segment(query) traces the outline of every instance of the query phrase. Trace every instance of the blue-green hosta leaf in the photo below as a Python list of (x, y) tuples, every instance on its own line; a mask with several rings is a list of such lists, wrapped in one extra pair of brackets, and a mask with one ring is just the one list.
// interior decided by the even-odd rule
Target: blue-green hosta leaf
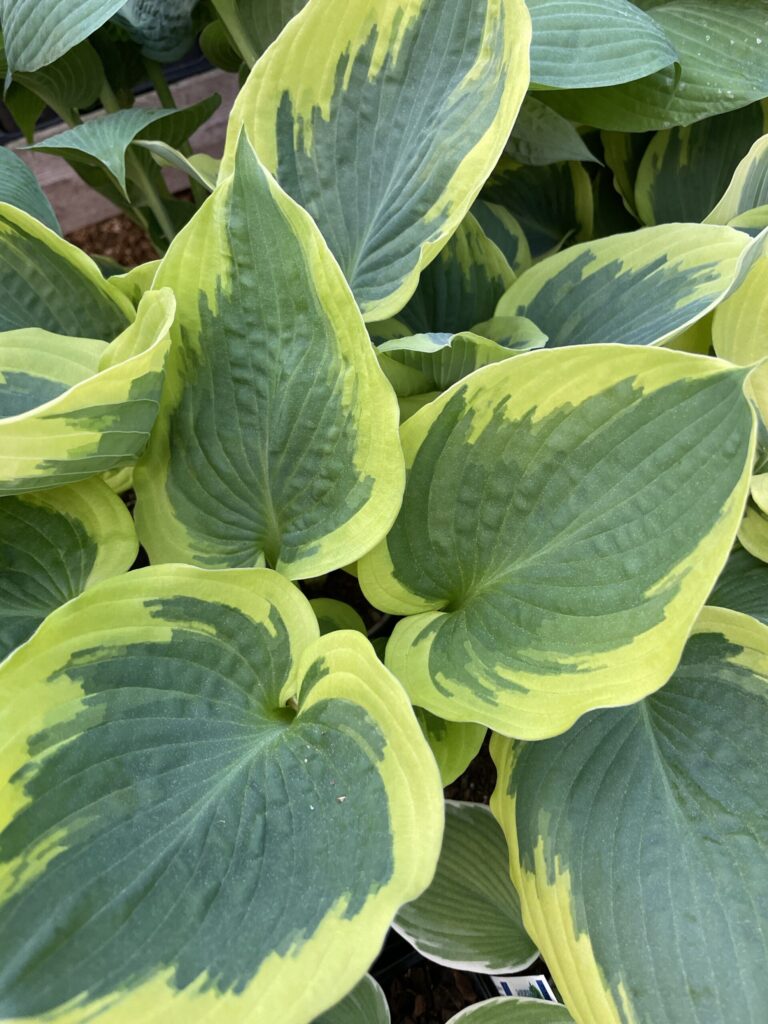
[(679, 127), (656, 133), (644, 153), (639, 165), (635, 186), (635, 205), (642, 222), (646, 224), (707, 220), (713, 223), (727, 223), (727, 221), (707, 218), (728, 186), (740, 160), (765, 129), (766, 112), (761, 103), (754, 103), (742, 108), (684, 127)]
[(546, 101), (563, 115), (577, 122), (615, 131), (641, 132), (691, 124), (704, 118), (739, 108), (768, 96), (768, 61), (764, 55), (768, 44), (768, 21), (764, 4), (745, 0), (670, 0), (653, 7), (649, 14), (661, 28), (678, 55), (679, 65), (667, 67), (639, 80), (611, 87), (553, 91), (546, 94)]
[(444, 805), (437, 770), (405, 694), (359, 634), (343, 631), (320, 639), (310, 604), (290, 582), (268, 569), (208, 571), (188, 566), (158, 566), (100, 583), (58, 610), (0, 667), (0, 1017), (80, 1024), (84, 1019), (133, 1022), (153, 1016), (189, 1024), (214, 1020), (305, 1024), (347, 993), (374, 959), (398, 906), (418, 896), (430, 881), (439, 853)]
[(509, 877), (508, 852), (504, 835), (487, 806), (476, 803), (447, 801), (442, 849), (433, 881), (419, 898), (401, 908), (395, 920), (394, 928), (428, 959), (457, 969), (485, 973), (509, 973), (523, 969), (537, 958), (538, 953), (522, 925), (519, 899)]
[[(417, 289), (396, 318), (408, 335), (434, 333), (447, 334), (468, 330), (476, 323), (491, 317), (499, 300), (515, 279), (511, 266), (499, 247), (490, 239), (472, 213), (468, 213), (434, 260), (422, 271)], [(370, 330), (375, 333), (377, 325), (372, 323)]]
[(440, 718), (421, 708), (414, 707), (415, 714), (438, 765), (443, 786), (448, 786), (458, 778), (469, 766), (481, 749), (487, 731), (485, 727), (470, 722), (450, 722)]
[(504, 206), (481, 199), (477, 199), (471, 208), (471, 212), (478, 222), (486, 235), (501, 251), (515, 274), (520, 273), (531, 265), (532, 259), (529, 245), (521, 224)]
[(728, 185), (721, 197), (706, 218), (709, 223), (729, 223), (757, 208), (764, 207), (768, 202), (768, 135), (764, 135), (755, 141), (749, 151), (738, 164)]
[(706, 608), (671, 680), (654, 695), (627, 708), (593, 711), (562, 736), (534, 745), (494, 738), (491, 748), (500, 778), (490, 804), (509, 840), (511, 873), (521, 899), (524, 920), (578, 1024), (624, 1024), (628, 1021), (762, 1024), (768, 1002), (768, 976), (763, 969), (768, 953), (763, 909), (768, 901), (768, 820), (762, 767), (768, 758), (768, 627), (738, 612)]
[(105, 81), (105, 71), (99, 55), (90, 43), (84, 42), (60, 57), (53, 63), (33, 72), (17, 72), (14, 76), (14, 83), (34, 94), (46, 105), (66, 116), (69, 112), (91, 106), (98, 98)]
[(712, 225), (681, 224), (656, 226), (577, 245), (547, 258), (523, 273), (499, 302), (496, 316), (523, 316), (532, 320), (548, 337), (549, 347), (601, 343), (620, 343), (630, 345), (658, 345), (699, 320), (718, 304), (745, 269), (745, 260), (753, 256), (748, 236), (734, 229)]
[[(221, 176), (232, 173), (238, 140), (243, 126), (261, 158), (287, 192), (311, 213), (336, 257), (367, 320), (382, 320), (397, 313), (415, 291), (420, 272), (432, 261), (464, 217), (503, 149), (527, 87), (530, 20), (523, 0), (465, 0), (458, 6), (422, 0), (375, 0), (355, 5), (343, 0), (310, 0), (254, 67), (232, 110)], [(307, 48), (313, 53), (312, 75), (307, 75)]]
[(317, 1019), (313, 1024), (391, 1024), (391, 1018), (385, 994), (373, 977), (366, 975), (351, 992), (337, 1005)]
[(110, 345), (96, 339), (64, 338), (36, 328), (0, 333), (0, 495), (59, 487), (135, 462), (147, 443), (158, 410), (175, 306), (173, 294), (167, 289), (145, 295), (133, 323)]
[(52, 490), (0, 498), (0, 661), (30, 636), (49, 613), (95, 583), (128, 570), (137, 555), (138, 543), (131, 518), (125, 506), (101, 480), (95, 478), (78, 484)]
[(377, 353), (381, 365), (398, 398), (410, 398), (421, 395), (435, 396), (480, 367), (512, 357), (517, 352), (494, 341), (470, 332), (455, 335), (443, 334), (422, 334), (389, 341), (378, 346)]
[(318, 622), (321, 635), (339, 630), (354, 630), (365, 635), (367, 631), (363, 619), (353, 607), (342, 601), (329, 598), (314, 598), (310, 602)]
[(130, 302), (104, 279), (96, 264), (81, 250), (64, 240), (29, 214), (5, 203), (0, 203), (0, 332), (35, 327), (63, 335), (111, 340), (126, 327), (135, 314)]
[(563, 1006), (534, 999), (522, 999), (506, 997), (499, 997), (480, 1002), (461, 1011), (449, 1020), (448, 1024), (574, 1024), (574, 1019)]
[(61, 156), (74, 163), (84, 163), (104, 169), (112, 176), (121, 190), (126, 194), (126, 158), (129, 146), (134, 142), (143, 139), (155, 139), (165, 142), (172, 147), (181, 144), (203, 123), (209, 118), (220, 102), (220, 97), (215, 94), (188, 108), (167, 108), (149, 109), (136, 107), (105, 114), (61, 133), (29, 148), (34, 150)]
[(579, 161), (595, 161), (596, 159), (573, 124), (533, 96), (528, 95), (522, 104), (509, 139), (505, 147), (506, 154), (513, 160), (521, 164), (542, 165), (572, 160)]
[(114, 19), (126, 28), (130, 37), (140, 46), (145, 56), (156, 61), (171, 62), (183, 56), (191, 46), (195, 37), (195, 27), (192, 20), (192, 12), (199, 0), (126, 0)]
[(755, 416), (743, 393), (745, 371), (717, 360), (664, 350), (615, 345), (593, 345), (529, 353), (476, 371), (413, 416), (400, 430), (408, 474), (402, 510), (386, 540), (358, 563), (359, 581), (368, 599), (381, 610), (409, 616), (397, 624), (387, 646), (386, 661), (417, 704), (446, 719), (480, 722), (505, 734), (531, 739), (558, 734), (591, 708), (630, 703), (662, 686), (673, 672), (692, 624), (730, 551), (746, 501), (755, 443)]
[(593, 214), (593, 200), (590, 178), (579, 162), (569, 162), (536, 167), (520, 165), (505, 157), (500, 162), (483, 189), (483, 197), (507, 209), (521, 225), (529, 244), (531, 254), (536, 259), (559, 249), (565, 242), (574, 238), (591, 237)]
[(0, 19), (9, 71), (34, 71), (51, 63), (72, 49), (108, 20), (126, 0), (0, 0)]
[(398, 509), (403, 487), (402, 454), (397, 443), (397, 402), (381, 371), (350, 289), (312, 219), (266, 173), (243, 135), (235, 174), (223, 182), (172, 245), (155, 278), (154, 286), (174, 288), (178, 309), (164, 401), (148, 452), (135, 473), (139, 535), (152, 561), (182, 561), (209, 567), (244, 566), (268, 563), (295, 579), (316, 576), (354, 561), (386, 533)]
[(537, 84), (563, 89), (609, 86), (637, 79), (673, 64), (677, 59), (677, 52), (660, 25), (628, 0), (527, 0), (533, 24), (531, 51), (531, 81)]
[(47, 197), (40, 186), (34, 174), (14, 152), (3, 145), (0, 149), (0, 202), (9, 204), (26, 212), (56, 233), (61, 235), (61, 229), (54, 211)]
[(489, 340), (495, 341), (506, 348), (518, 352), (527, 351), (544, 347), (547, 341), (547, 336), (530, 320), (524, 317), (516, 316), (507, 317), (499, 316), (474, 326), (474, 332)]
[(707, 601), (712, 606), (727, 608), (750, 615), (768, 625), (768, 565), (753, 556), (747, 551), (740, 548), (733, 552)]

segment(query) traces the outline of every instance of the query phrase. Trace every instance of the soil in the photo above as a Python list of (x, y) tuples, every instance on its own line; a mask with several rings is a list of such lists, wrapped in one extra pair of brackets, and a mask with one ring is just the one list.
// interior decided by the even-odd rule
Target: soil
[[(485, 998), (481, 982), (470, 974), (439, 966), (421, 957), (393, 933), (373, 970), (384, 988), (390, 1007), (393, 1024), (444, 1024), (460, 1010)], [(128, 269), (157, 257), (157, 253), (142, 230), (122, 214), (98, 224), (72, 233), (67, 238), (90, 254), (108, 257)], [(354, 576), (340, 569), (319, 581), (310, 581), (302, 585), (309, 596), (334, 597), (352, 604), (362, 616), (371, 635), (389, 635), (396, 620), (377, 611), (365, 600)], [(449, 799), (487, 802), (495, 784), (495, 771), (486, 743), (469, 769), (445, 791)], [(146, 564), (142, 551), (136, 565)], [(130, 492), (124, 496), (130, 506), (133, 496)]]

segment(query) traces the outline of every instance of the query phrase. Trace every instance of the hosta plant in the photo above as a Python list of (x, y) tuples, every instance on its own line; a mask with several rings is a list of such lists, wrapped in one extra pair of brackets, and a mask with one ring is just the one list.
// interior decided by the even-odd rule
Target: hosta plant
[[(390, 1024), (387, 999), (371, 969), (391, 927), (435, 963), (486, 975), (524, 972), (541, 956), (563, 1003), (499, 997), (461, 1010), (455, 1024), (763, 1024), (768, 997), (768, 796), (768, 124), (768, 11), (754, 0), (604, 0), (273, 0), (162, 4), (98, 0), (0, 0), (6, 104), (30, 138), (42, 102), (69, 125), (35, 146), (64, 158), (151, 234), (159, 259), (131, 269), (100, 264), (62, 237), (56, 214), (21, 158), (4, 149), (0, 164), (0, 1019), (22, 1023)], [(197, 37), (209, 58), (242, 79), (220, 162), (192, 151), (187, 140), (217, 102), (176, 110), (160, 69)], [(487, 736), (498, 779), (488, 808), (443, 794), (484, 752)], [(192, 197), (171, 197), (159, 167), (171, 164), (188, 172)], [(154, 80), (163, 107), (134, 107), (131, 88), (142, 74)]]

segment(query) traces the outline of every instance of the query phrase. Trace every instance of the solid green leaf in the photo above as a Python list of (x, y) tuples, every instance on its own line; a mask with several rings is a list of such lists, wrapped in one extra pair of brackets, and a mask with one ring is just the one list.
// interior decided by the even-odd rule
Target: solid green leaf
[(475, 803), (447, 801), (442, 848), (434, 879), (422, 895), (399, 910), (393, 927), (424, 956), (440, 964), (460, 970), (489, 974), (511, 973), (528, 967), (539, 955), (522, 925), (519, 899), (509, 877), (508, 854), (505, 836), (486, 805)]
[(40, 186), (34, 174), (12, 150), (2, 146), (0, 150), (0, 202), (7, 203), (28, 213), (60, 236), (62, 232), (55, 213), (47, 197)]
[(134, 463), (145, 447), (157, 415), (175, 307), (173, 294), (167, 289), (146, 294), (132, 324), (109, 345), (97, 339), (67, 338), (34, 328), (0, 333), (0, 496), (57, 487)]
[(768, 953), (763, 911), (768, 899), (768, 833), (763, 768), (768, 758), (768, 626), (737, 612), (706, 608), (702, 614), (672, 679), (657, 693), (626, 708), (594, 711), (563, 735), (534, 745), (494, 738), (491, 749), (500, 777), (490, 804), (509, 840), (512, 877), (521, 899), (524, 920), (578, 1024), (624, 1024), (628, 1021), (762, 1024), (768, 1002), (768, 976), (763, 969)]
[(556, 735), (591, 708), (626, 704), (662, 687), (675, 668), (689, 631), (732, 546), (747, 496), (755, 442), (755, 417), (743, 391), (745, 371), (714, 359), (669, 351), (622, 345), (593, 345), (529, 353), (478, 370), (427, 405), (400, 428), (408, 475), (402, 509), (386, 540), (358, 562), (359, 581), (368, 600), (383, 611), (408, 616), (397, 624), (387, 645), (386, 661), (416, 704), (445, 719), (479, 722), (505, 734), (530, 739)]
[(679, 65), (666, 67), (640, 80), (610, 87), (553, 91), (546, 94), (546, 102), (563, 115), (578, 122), (620, 132), (642, 132), (691, 124), (704, 118), (739, 108), (768, 96), (768, 61), (764, 55), (768, 44), (768, 25), (764, 3), (751, 0), (670, 0), (654, 6), (649, 13), (662, 30), (678, 55)]
[(340, 1003), (317, 1018), (314, 1024), (391, 1024), (391, 1018), (385, 994), (373, 977), (366, 975), (351, 992)]
[(129, 146), (140, 139), (152, 139), (164, 142), (173, 147), (181, 144), (202, 124), (208, 119), (220, 103), (220, 97), (215, 94), (187, 108), (133, 108), (105, 114), (61, 133), (31, 147), (32, 150), (59, 155), (72, 162), (82, 162), (99, 167), (109, 172), (127, 196), (126, 157)]
[(323, 597), (312, 599), (310, 603), (317, 619), (321, 635), (343, 629), (356, 631), (365, 635), (367, 631), (364, 621), (357, 611), (344, 601)]
[(98, 99), (105, 80), (105, 71), (97, 52), (90, 43), (82, 42), (50, 64), (33, 72), (19, 71), (14, 74), (14, 82), (35, 94), (46, 105), (57, 111), (64, 117), (68, 116), (68, 112), (89, 107)]
[[(485, 727), (469, 722), (450, 722), (440, 718), (421, 708), (415, 706), (414, 711), (439, 768), (443, 787), (448, 786), (464, 773), (481, 749), (487, 731)], [(384, 651), (380, 655), (384, 661)]]
[(513, 160), (521, 164), (542, 165), (572, 160), (579, 161), (595, 161), (596, 159), (573, 124), (533, 96), (529, 95), (524, 100), (505, 148), (506, 154)]
[[(422, 271), (416, 291), (395, 318), (403, 327), (406, 334), (453, 333), (468, 330), (476, 323), (491, 317), (499, 300), (515, 279), (511, 266), (502, 251), (488, 236), (472, 213), (467, 213), (460, 225), (434, 260)], [(374, 334), (378, 325), (371, 324), (370, 330)]]
[(168, 63), (183, 57), (193, 44), (195, 37), (195, 26), (192, 15), (198, 0), (127, 0), (115, 15), (115, 21), (125, 27), (131, 39), (140, 46), (144, 56), (150, 59)]
[(208, 23), (200, 34), (198, 42), (202, 52), (209, 62), (214, 66), (231, 73), (238, 73), (243, 63), (243, 59), (240, 53), (236, 50), (231, 37), (221, 20), (217, 19)]
[(0, 21), (10, 71), (34, 71), (51, 63), (72, 49), (102, 25), (124, 4), (125, 0), (28, 0), (0, 0)]
[(70, 486), (41, 492), (0, 498), (0, 662), (16, 647), (28, 639), (48, 614), (95, 583), (128, 570), (136, 557), (138, 544), (131, 517), (122, 501), (98, 478)]
[(0, 203), (0, 332), (33, 327), (68, 336), (99, 338), (108, 342), (127, 327), (135, 312), (127, 299), (104, 278), (95, 263), (80, 249), (64, 240), (29, 214), (5, 203)]
[(278, 36), (289, 21), (307, 4), (307, 0), (216, 0), (216, 6), (219, 11), (232, 11), (249, 43), (250, 47), (256, 55), (263, 53)]
[[(500, 155), (528, 85), (529, 16), (523, 0), (463, 0), (459, 7), (425, 0), (372, 0), (364, 4), (350, 4), (345, 0), (322, 0), (306, 4), (254, 67), (232, 110), (221, 172), (223, 178), (232, 172), (239, 135), (244, 128), (259, 156), (289, 195), (311, 213), (349, 282), (367, 321), (383, 320), (397, 313), (415, 291), (419, 276), (458, 227)], [(307, 52), (313, 53), (312, 74), (307, 77)]]
[(673, 64), (677, 59), (677, 51), (661, 26), (628, 0), (527, 0), (533, 24), (531, 51), (531, 79), (534, 83), (560, 89), (608, 86), (637, 79)]
[(756, 257), (747, 236), (733, 229), (712, 225), (678, 224), (660, 225), (573, 246), (542, 261), (521, 275), (499, 302), (496, 316), (523, 316), (533, 321), (548, 337), (549, 347), (602, 343), (620, 343), (630, 345), (658, 345), (688, 327), (716, 306), (746, 271), (747, 262)]
[(574, 1024), (574, 1020), (564, 1006), (533, 999), (521, 999), (506, 997), (499, 997), (480, 1002), (461, 1011), (449, 1020), (448, 1024)]
[(0, 667), (0, 787), (0, 1016), (80, 1024), (85, 1019), (127, 1024), (152, 1016), (179, 1022), (257, 1020), (304, 1024), (346, 995), (374, 960), (398, 906), (420, 894), (431, 879), (439, 852), (444, 805), (437, 771), (405, 694), (359, 634), (341, 631), (320, 639), (314, 614), (299, 590), (279, 574), (263, 569), (209, 571), (187, 566), (157, 566), (103, 582), (51, 614), (33, 637)]
[(397, 402), (382, 373), (349, 287), (312, 219), (268, 175), (243, 136), (235, 174), (223, 182), (171, 246), (155, 277), (153, 287), (172, 287), (179, 303), (163, 404), (148, 452), (135, 472), (139, 537), (153, 561), (180, 561), (212, 567), (270, 564), (293, 578), (310, 578), (352, 562), (386, 533), (398, 509), (403, 487), (402, 454), (397, 443)]
[(706, 601), (709, 605), (730, 609), (750, 615), (768, 625), (768, 565), (753, 556), (746, 550), (739, 548), (732, 553), (712, 592)]
[(524, 232), (534, 260), (557, 250), (566, 242), (583, 237), (591, 237), (593, 214), (593, 203), (590, 179), (581, 164), (574, 161), (543, 166), (524, 166), (504, 157), (483, 188), (483, 198), (503, 207), (518, 221)]
[[(739, 162), (764, 130), (765, 114), (761, 103), (754, 104), (684, 127), (678, 127), (656, 133), (644, 153), (639, 165), (635, 187), (635, 205), (642, 222), (648, 224), (705, 220), (729, 184)], [(714, 223), (728, 223), (724, 220), (710, 220)]]

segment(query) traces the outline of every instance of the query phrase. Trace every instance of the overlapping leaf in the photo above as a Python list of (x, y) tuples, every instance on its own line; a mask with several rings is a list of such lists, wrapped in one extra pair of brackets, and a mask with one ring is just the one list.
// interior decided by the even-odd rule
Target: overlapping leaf
[(744, 233), (711, 225), (677, 224), (657, 226), (573, 246), (542, 261), (521, 275), (497, 305), (497, 315), (529, 317), (548, 337), (549, 347), (597, 343), (621, 343), (631, 345), (659, 345), (698, 320), (717, 305), (745, 272), (758, 253)]
[(369, 600), (383, 610), (409, 616), (397, 624), (387, 646), (386, 663), (407, 688), (415, 703), (446, 719), (481, 722), (505, 734), (533, 739), (558, 734), (590, 708), (628, 703), (664, 685), (676, 665), (689, 630), (731, 548), (746, 499), (754, 449), (755, 417), (743, 393), (745, 372), (716, 360), (664, 350), (597, 344), (531, 353), (477, 371), (418, 412), (400, 429), (408, 473), (403, 508), (385, 541), (358, 563), (359, 580)]
[(94, 262), (78, 248), (64, 240), (29, 214), (5, 203), (0, 203), (0, 331), (10, 331), (19, 328), (36, 327), (62, 335), (95, 338), (110, 341), (126, 327), (135, 314), (131, 304), (105, 280)]
[(386, 998), (380, 985), (370, 975), (366, 975), (363, 979), (344, 1000), (316, 1020), (314, 1024), (391, 1024), (391, 1018)]
[(66, 4), (58, 0), (0, 0), (0, 23), (10, 72), (36, 70), (50, 64), (73, 48), (104, 23), (124, 4), (126, 0), (67, 0)]
[(690, 124), (707, 117), (739, 108), (768, 96), (768, 62), (764, 55), (768, 39), (764, 4), (749, 0), (661, 0), (649, 7), (648, 13), (660, 27), (676, 52), (679, 64), (666, 67), (645, 78), (610, 87), (552, 91), (545, 98), (558, 112), (578, 122), (616, 131), (640, 132)]
[(4, 146), (0, 150), (0, 203), (11, 205), (26, 212), (56, 233), (61, 235), (61, 229), (54, 211), (48, 199), (38, 183), (33, 173), (13, 151)]
[(101, 480), (93, 479), (71, 486), (23, 495), (0, 497), (0, 661), (29, 637), (51, 611), (101, 580), (127, 571), (135, 559), (138, 543), (131, 518), (125, 506)]
[[(466, 0), (458, 7), (419, 0), (377, 0), (361, 5), (339, 0), (314, 0), (291, 21), (253, 69), (232, 110), (221, 175), (231, 174), (240, 132), (244, 127), (262, 161), (275, 173), (282, 187), (313, 216), (339, 263), (367, 320), (382, 320), (398, 312), (415, 290), (420, 272), (435, 257), (465, 215), (503, 149), (527, 87), (530, 20), (523, 0)], [(307, 52), (314, 54), (312, 76), (306, 76)]]
[(469, 722), (452, 722), (442, 719), (419, 707), (414, 707), (415, 714), (438, 765), (443, 786), (448, 786), (458, 778), (469, 766), (480, 750), (487, 731), (485, 727)]
[(352, 562), (384, 535), (397, 513), (403, 486), (402, 454), (397, 443), (397, 402), (380, 369), (352, 295), (314, 223), (266, 174), (244, 136), (235, 174), (222, 184), (170, 248), (155, 278), (155, 286), (172, 286), (179, 302), (175, 340), (163, 405), (147, 456), (136, 470), (138, 532), (153, 561), (182, 561), (209, 567), (242, 566), (270, 563), (293, 578), (314, 576)]
[(147, 568), (97, 585), (50, 616), (35, 635), (0, 667), (0, 784), (3, 792), (0, 831), (0, 1017), (133, 1022), (148, 1012), (179, 1021), (254, 1019), (306, 1024), (350, 990), (373, 960), (398, 905), (419, 895), (430, 880), (438, 856), (443, 812), (438, 774), (405, 695), (360, 635), (344, 631), (317, 641), (317, 623), (305, 597), (271, 569), (204, 571), (185, 565)]
[(513, 160), (521, 164), (542, 165), (572, 160), (579, 161), (591, 161), (596, 160), (574, 125), (532, 95), (527, 95), (522, 105), (505, 149), (506, 154)]
[(145, 294), (133, 323), (110, 345), (96, 339), (68, 338), (34, 328), (0, 333), (0, 495), (57, 487), (133, 463), (145, 447), (157, 414), (175, 306), (173, 294), (166, 289)]
[(442, 848), (434, 880), (418, 899), (401, 908), (395, 920), (395, 929), (429, 960), (461, 970), (499, 974), (521, 970), (539, 956), (522, 925), (519, 899), (509, 877), (507, 845), (503, 833), (485, 804), (447, 801)]
[(739, 548), (732, 553), (707, 602), (711, 606), (727, 608), (750, 615), (768, 625), (768, 565), (751, 555), (746, 550)]
[[(768, 626), (737, 612), (705, 608), (673, 679), (653, 696), (627, 708), (592, 712), (563, 736), (533, 745), (494, 739), (491, 749), (500, 774), (491, 805), (509, 841), (512, 875), (521, 899), (526, 926), (539, 946), (559, 988), (579, 1024), (623, 1024), (626, 1020), (760, 1024), (768, 998), (768, 979), (762, 968), (768, 953), (762, 910), (768, 897), (768, 827), (761, 767), (768, 756)], [(732, 983), (722, 985), (724, 964)]]
[[(757, 208), (761, 208), (768, 204), (768, 135), (764, 135), (755, 142), (736, 168), (732, 178), (719, 201), (705, 219), (711, 223), (729, 223), (735, 220), (739, 223), (743, 222), (743, 216)], [(766, 225), (764, 214), (762, 227)]]
[(463, 1010), (449, 1020), (448, 1024), (575, 1024), (565, 1007), (532, 999), (520, 999), (505, 997), (500, 997), (480, 1002)]

